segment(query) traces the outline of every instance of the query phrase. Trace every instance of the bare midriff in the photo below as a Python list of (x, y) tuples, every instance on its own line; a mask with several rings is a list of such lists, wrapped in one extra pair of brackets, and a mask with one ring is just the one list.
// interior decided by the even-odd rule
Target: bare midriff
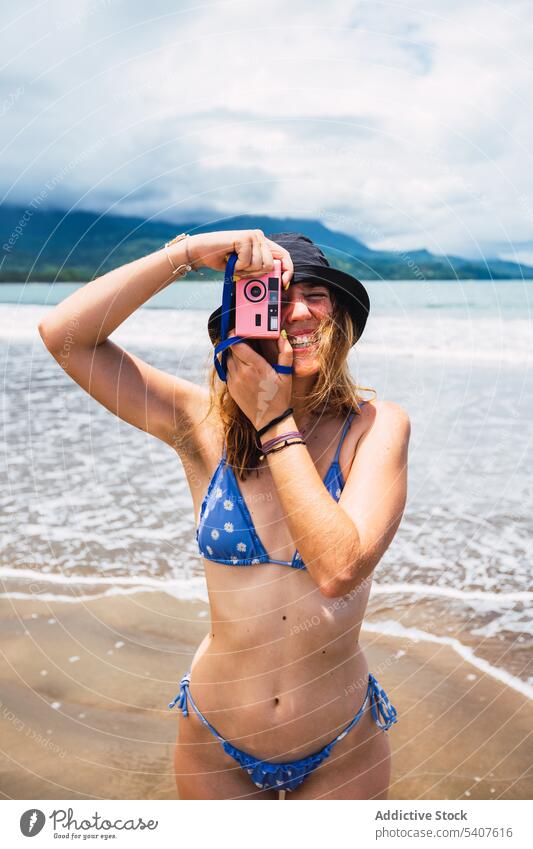
[(365, 655), (359, 645), (359, 634), (370, 590), (370, 581), (340, 599), (323, 596), (307, 571), (273, 564), (233, 567), (205, 561), (211, 612), (211, 626), (192, 663), (191, 692), (198, 706), (222, 736), (238, 747), (258, 757), (288, 760), (304, 757), (318, 750), (336, 736), (352, 719), (365, 698), (369, 671)]

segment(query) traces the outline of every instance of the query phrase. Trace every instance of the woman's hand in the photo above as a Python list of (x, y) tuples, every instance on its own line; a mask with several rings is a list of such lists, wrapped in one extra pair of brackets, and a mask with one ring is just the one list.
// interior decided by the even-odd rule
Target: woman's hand
[(288, 251), (266, 237), (262, 230), (249, 230), (221, 231), (193, 235), (188, 237), (188, 248), (190, 260), (196, 267), (205, 266), (217, 271), (225, 271), (228, 255), (235, 251), (238, 256), (234, 271), (238, 277), (259, 276), (273, 270), (273, 259), (280, 259), (282, 266), (282, 284), (287, 290), (294, 271), (292, 260)]
[[(257, 430), (284, 412), (290, 405), (292, 389), (292, 375), (277, 373), (268, 361), (245, 343), (237, 343), (228, 350), (227, 367), (227, 388), (232, 398)], [(278, 364), (288, 366), (293, 365), (293, 350), (283, 330), (278, 340)], [(231, 330), (227, 337), (236, 336), (235, 331)]]

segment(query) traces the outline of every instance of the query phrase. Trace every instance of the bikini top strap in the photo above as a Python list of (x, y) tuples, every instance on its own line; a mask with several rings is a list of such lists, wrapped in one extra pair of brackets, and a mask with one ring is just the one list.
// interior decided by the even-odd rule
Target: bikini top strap
[(351, 412), (348, 417), (344, 425), (334, 458), (333, 463), (338, 463), (341, 449), (346, 435), (353, 419), (355, 413)]
[[(334, 459), (334, 463), (339, 461), (340, 452), (347, 432), (350, 427), (352, 422), (355, 415), (355, 411), (352, 411), (348, 416), (347, 421), (346, 421), (342, 432)], [(359, 407), (362, 407), (366, 403), (366, 399), (359, 402)]]

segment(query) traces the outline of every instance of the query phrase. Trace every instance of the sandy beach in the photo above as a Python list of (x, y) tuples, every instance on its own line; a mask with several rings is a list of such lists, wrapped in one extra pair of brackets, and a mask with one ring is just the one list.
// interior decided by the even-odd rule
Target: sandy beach
[[(0, 793), (8, 799), (177, 799), (172, 767), (172, 755), (177, 726), (176, 715), (166, 707), (208, 626), (207, 606), (200, 602), (181, 602), (160, 592), (146, 592), (69, 602), (8, 598), (0, 600), (0, 716), (1, 722)], [(528, 799), (533, 795), (533, 771), (528, 743), (533, 717), (531, 702), (523, 695), (463, 660), (449, 646), (382, 636), (366, 630), (361, 639), (371, 667), (399, 712), (399, 722), (389, 731), (394, 762), (389, 799)]]

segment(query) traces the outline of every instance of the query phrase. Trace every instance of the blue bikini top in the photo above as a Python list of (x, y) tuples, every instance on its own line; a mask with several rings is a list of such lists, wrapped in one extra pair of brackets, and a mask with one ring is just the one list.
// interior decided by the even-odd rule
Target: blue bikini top
[[(226, 448), (218, 466), (213, 475), (202, 503), (196, 537), (200, 553), (205, 559), (225, 565), (244, 566), (265, 563), (273, 563), (304, 570), (305, 566), (297, 550), (290, 562), (271, 558), (259, 538), (249, 511), (244, 499), (241, 494), (237, 479), (231, 467), (226, 464)], [(339, 463), (340, 449), (355, 414), (351, 412), (345, 422), (333, 461), (329, 468), (323, 481), (324, 485), (333, 498), (338, 501), (345, 484)]]

